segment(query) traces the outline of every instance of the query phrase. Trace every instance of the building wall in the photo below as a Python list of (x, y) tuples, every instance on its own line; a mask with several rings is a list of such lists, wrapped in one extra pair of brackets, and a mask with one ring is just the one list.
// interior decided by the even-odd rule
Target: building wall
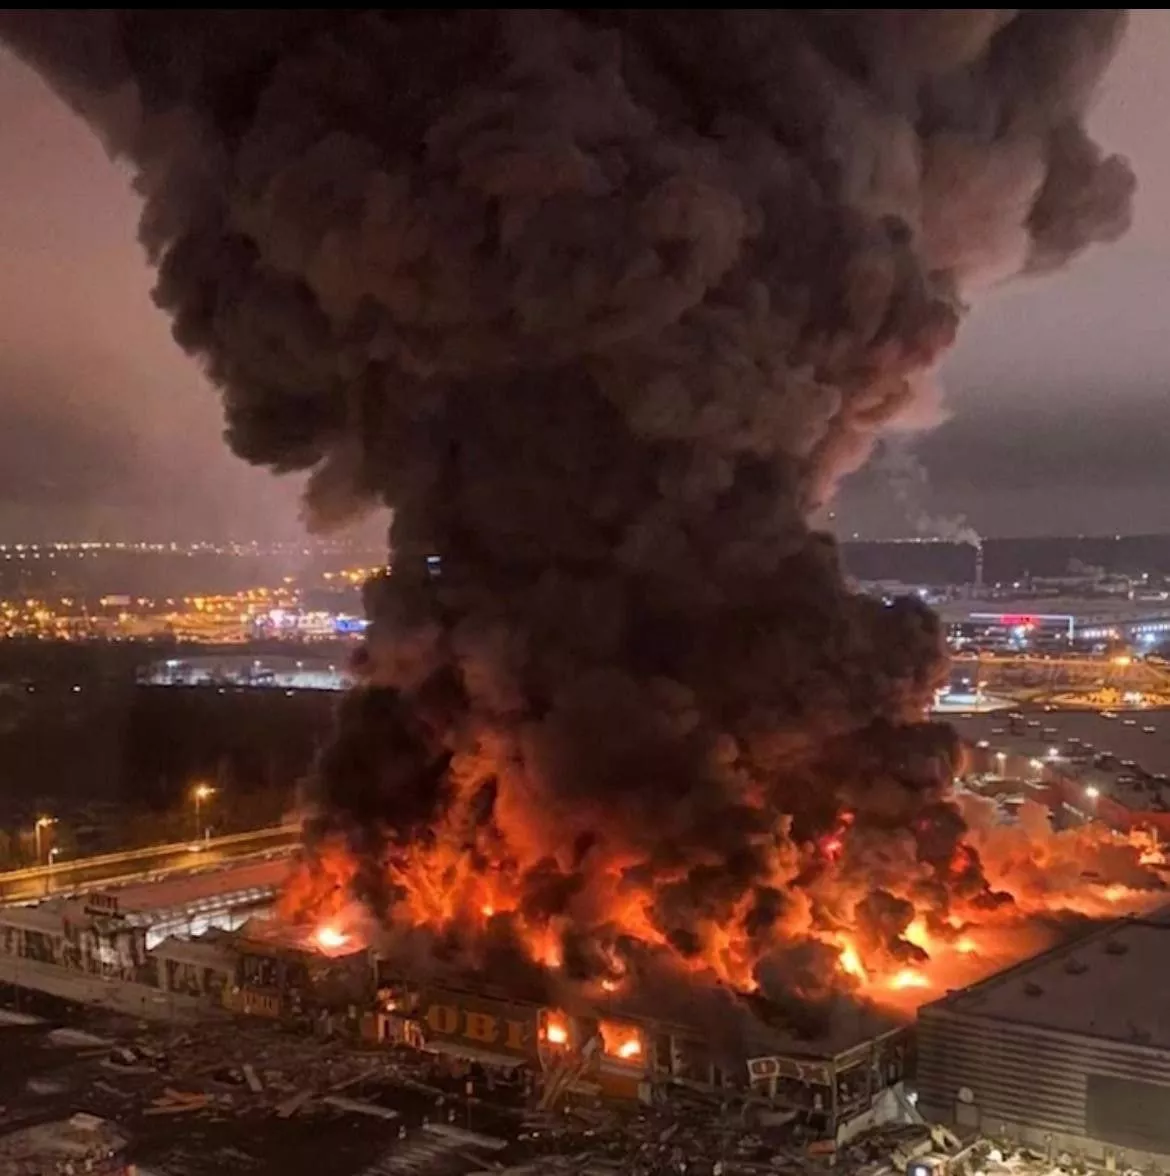
[(471, 994), (432, 987), (420, 994), (417, 1007), (417, 1013), (427, 1039), (463, 1044), (502, 1055), (536, 1060), (539, 1040), (539, 1008), (529, 1004), (511, 1003), (479, 997)]
[(1117, 1043), (970, 1016), (936, 1006), (919, 1013), (917, 1079), (920, 1109), (928, 1119), (977, 1130), (993, 1138), (1005, 1136), (1044, 1151), (1077, 1153), (1096, 1160), (1114, 1158), (1118, 1165), (1170, 1165), (1170, 1052), (1134, 1043)]
[(1170, 812), (1160, 810), (1131, 808), (1102, 792), (1090, 805), (1085, 800), (1085, 780), (1050, 770), (1054, 780), (1053, 786), (1062, 802), (1083, 811), (1089, 806), (1093, 817), (1112, 829), (1124, 832), (1143, 829), (1155, 831), (1160, 839), (1170, 838)]
[(149, 971), (143, 930), (116, 919), (90, 916), (79, 910), (70, 918), (60, 911), (44, 913), (39, 926), (25, 925), (28, 916), (23, 908), (14, 908), (10, 914), (0, 911), (0, 955), (58, 967), (70, 972), (131, 981), (142, 981)]

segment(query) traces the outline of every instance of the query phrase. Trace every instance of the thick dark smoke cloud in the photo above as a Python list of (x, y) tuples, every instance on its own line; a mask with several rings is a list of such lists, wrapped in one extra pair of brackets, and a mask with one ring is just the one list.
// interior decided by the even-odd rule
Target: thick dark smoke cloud
[[(370, 886), (389, 903), (424, 852), (500, 878), (530, 920), (560, 917), (569, 945), (617, 943), (610, 901), (642, 886), (654, 896), (644, 916), (678, 959), (709, 958), (723, 937), (741, 936), (760, 957), (804, 928), (852, 918), (816, 889), (825, 869), (865, 878), (867, 932), (908, 958), (906, 888), (942, 912), (954, 891), (985, 888), (944, 795), (957, 755), (950, 731), (921, 721), (942, 663), (938, 626), (923, 608), (850, 596), (831, 542), (805, 520), (913, 399), (981, 283), (1053, 267), (1127, 228), (1133, 175), (1086, 138), (1082, 117), (1125, 24), (1123, 10), (544, 10), (8, 13), (0, 29), (136, 168), (145, 204), (143, 232), (180, 345), (202, 358), (223, 395), (230, 441), (241, 457), (279, 469), (312, 469), (311, 506), (324, 524), (375, 498), (394, 507), (394, 574), (370, 587), (369, 687), (351, 697), (322, 772), (326, 813), (361, 846)], [(810, 865), (795, 847), (831, 833), (845, 809), (853, 814), (828, 862)]]

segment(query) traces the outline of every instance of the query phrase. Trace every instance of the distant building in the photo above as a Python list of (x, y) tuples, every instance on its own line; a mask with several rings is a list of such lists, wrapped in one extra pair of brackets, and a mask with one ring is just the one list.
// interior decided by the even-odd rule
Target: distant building
[(956, 729), (974, 750), (975, 763), (994, 763), (997, 758), (1016, 764), (1017, 770), (1045, 781), (1052, 807), (1086, 820), (1095, 820), (1119, 831), (1149, 830), (1163, 841), (1170, 839), (1170, 711), (1150, 708), (1115, 711), (1056, 710), (986, 714), (967, 713), (955, 716)]
[(309, 610), (277, 607), (256, 615), (251, 620), (252, 637), (258, 639), (288, 638), (309, 639), (331, 639), (359, 635), (368, 627), (368, 622), (363, 618), (345, 613), (323, 610)]
[(149, 686), (199, 688), (273, 688), (290, 690), (343, 691), (350, 685), (344, 660), (298, 655), (268, 655), (256, 657), (245, 654), (212, 654), (171, 659), (148, 666), (139, 676), (139, 684)]
[(944, 624), (963, 631), (967, 637), (985, 635), (998, 640), (1014, 640), (1025, 643), (1028, 639), (1050, 634), (1072, 641), (1096, 642), (1170, 638), (1170, 603), (1159, 598), (1138, 600), (1125, 597), (1081, 597), (1049, 595), (974, 601), (956, 600), (940, 602), (935, 609)]

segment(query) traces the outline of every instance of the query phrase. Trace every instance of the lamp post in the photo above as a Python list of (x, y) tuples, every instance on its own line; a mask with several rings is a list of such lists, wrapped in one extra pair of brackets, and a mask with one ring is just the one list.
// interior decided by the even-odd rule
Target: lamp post
[(215, 794), (216, 789), (206, 784), (199, 784), (193, 790), (196, 840), (200, 840), (202, 827), (201, 816), (203, 803)]
[(60, 853), (60, 848), (56, 846), (49, 848), (47, 866), (45, 874), (45, 887), (44, 891), (47, 896), (51, 892), (51, 887), (52, 870), (56, 859)]
[(35, 852), (37, 865), (41, 864), (43, 856), (42, 851), (42, 843), (43, 831), (49, 828), (56, 823), (56, 818), (46, 816), (42, 816), (37, 819), (34, 826), (35, 846)]

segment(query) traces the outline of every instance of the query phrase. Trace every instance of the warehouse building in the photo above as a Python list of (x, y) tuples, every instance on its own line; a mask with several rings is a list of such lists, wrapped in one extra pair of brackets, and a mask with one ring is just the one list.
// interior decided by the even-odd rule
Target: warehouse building
[[(103, 892), (49, 898), (36, 905), (0, 906), (0, 963), (26, 961), (62, 972), (153, 985), (158, 965), (154, 950), (175, 937), (198, 936), (212, 928), (234, 930), (271, 905), (289, 869), (286, 858), (243, 863), (215, 870), (122, 886)], [(173, 941), (167, 951), (174, 955)]]
[(850, 1125), (866, 1119), (912, 1068), (911, 1026), (877, 1009), (853, 1004), (839, 1008), (816, 1032), (798, 1035), (793, 1027), (765, 1020), (744, 1024), (733, 1048), (709, 1038), (710, 1010), (692, 1020), (678, 1007), (669, 1018), (658, 1002), (633, 994), (592, 1003), (582, 995), (562, 992), (559, 1007), (533, 992), (526, 999), (479, 977), (413, 983), (402, 976), (389, 960), (378, 961), (379, 1001), (372, 1036), (381, 1041), (402, 1043), (500, 1071), (526, 1070), (538, 1080), (546, 1108), (567, 1094), (649, 1103), (685, 1091), (691, 1096), (737, 1101), (788, 1114), (818, 1138), (835, 1138)]
[(1054, 1159), (1064, 1155), (1117, 1168), (1170, 1168), (1170, 1010), (1165, 987), (1170, 964), (1170, 907), (1149, 916), (1118, 921), (920, 1009), (917, 1032), (919, 1108), (927, 1118), (1042, 1150)]
[(316, 1019), (322, 1028), (333, 1030), (332, 1015), (344, 1011), (353, 1022), (374, 1002), (375, 976), (371, 952), (360, 946), (347, 947), (342, 939), (335, 950), (324, 951), (318, 942), (273, 918), (255, 917), (244, 923), (236, 933), (222, 941), (233, 957), (233, 983), (225, 994), (224, 1004), (233, 1011), (278, 1020), (286, 1023), (308, 1025)]

